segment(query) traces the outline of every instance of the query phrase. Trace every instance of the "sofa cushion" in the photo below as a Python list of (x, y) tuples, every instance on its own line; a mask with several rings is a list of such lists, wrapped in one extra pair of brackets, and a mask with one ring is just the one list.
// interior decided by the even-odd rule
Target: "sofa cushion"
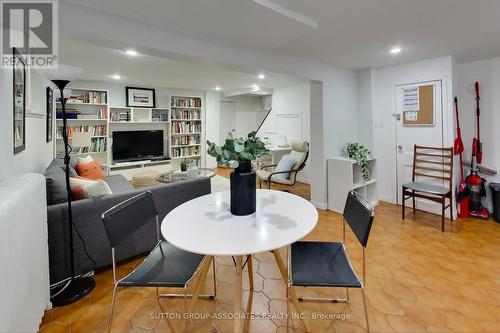
[(101, 180), (105, 178), (102, 168), (99, 161), (97, 160), (93, 160), (93, 161), (86, 163), (77, 163), (76, 166), (76, 170), (79, 176), (95, 180)]
[(114, 194), (121, 194), (130, 192), (134, 190), (133, 186), (131, 185), (123, 175), (113, 175), (106, 177), (105, 180)]
[(93, 198), (105, 195), (113, 194), (108, 184), (103, 180), (98, 180), (98, 181), (79, 178), (71, 178), (70, 181), (73, 194), (76, 200), (88, 198)]
[(51, 173), (45, 175), (46, 179), (47, 193), (47, 201), (49, 205), (51, 205), (66, 202), (67, 200), (66, 182), (65, 173), (60, 167), (50, 168)]
[[(56, 157), (56, 158), (52, 160), (48, 167), (47, 166), (46, 174), (52, 173), (53, 169), (58, 167), (59, 168), (64, 171), (65, 171), (64, 157)], [(75, 177), (78, 175), (75, 168), (76, 167), (76, 163), (72, 160), (70, 160), (69, 169), (69, 173), (70, 177)]]

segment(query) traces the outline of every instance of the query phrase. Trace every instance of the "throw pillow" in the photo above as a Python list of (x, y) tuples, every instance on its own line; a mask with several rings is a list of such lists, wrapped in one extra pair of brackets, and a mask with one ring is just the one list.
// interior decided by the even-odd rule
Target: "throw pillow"
[(87, 198), (92, 198), (109, 194), (113, 194), (109, 186), (105, 181), (101, 180), (96, 181), (94, 180), (86, 180), (79, 178), (71, 178), (70, 181), (71, 186), (74, 197), (77, 200)]
[[(279, 162), (274, 171), (275, 172), (281, 172), (288, 171), (292, 170), (296, 162), (295, 158), (290, 155), (284, 155)], [(290, 176), (290, 173), (282, 173), (272, 176), (278, 178), (285, 180), (288, 180)]]
[(84, 177), (90, 179), (97, 180), (104, 179), (105, 177), (104, 173), (98, 160), (95, 160), (89, 163), (77, 163), (76, 166), (76, 170), (79, 176)]
[(95, 160), (93, 158), (91, 155), (89, 155), (85, 157), (78, 157), (77, 159), (77, 163), (83, 163), (81, 164), (89, 163)]
[(47, 201), (48, 205), (51, 205), (63, 203), (67, 201), (66, 181), (65, 172), (61, 168), (57, 167), (55, 168), (51, 168), (51, 172), (46, 174)]

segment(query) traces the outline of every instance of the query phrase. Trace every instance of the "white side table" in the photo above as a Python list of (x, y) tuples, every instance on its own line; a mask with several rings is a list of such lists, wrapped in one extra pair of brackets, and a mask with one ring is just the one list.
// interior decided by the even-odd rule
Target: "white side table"
[[(286, 285), (288, 282), (288, 272), (279, 253), (278, 249), (289, 245), (301, 239), (312, 231), (317, 222), (318, 216), (317, 211), (311, 203), (301, 197), (285, 192), (269, 190), (257, 190), (257, 212), (248, 216), (235, 216), (230, 213), (229, 207), (230, 203), (229, 192), (222, 192), (214, 193), (197, 198), (180, 205), (169, 213), (162, 222), (161, 231), (164, 238), (173, 245), (183, 250), (208, 256), (201, 269), (199, 282), (194, 288), (193, 298), (187, 312), (192, 310), (214, 256), (235, 256), (236, 268), (235, 313), (241, 313), (242, 307), (242, 257), (268, 251), (272, 251)], [(289, 291), (296, 309), (300, 312), (300, 306), (294, 289), (290, 286)], [(236, 319), (234, 325), (234, 332), (241, 332), (242, 326), (241, 319)], [(311, 332), (308, 323), (303, 320), (306, 331)], [(249, 274), (251, 275), (251, 261), (249, 261)]]

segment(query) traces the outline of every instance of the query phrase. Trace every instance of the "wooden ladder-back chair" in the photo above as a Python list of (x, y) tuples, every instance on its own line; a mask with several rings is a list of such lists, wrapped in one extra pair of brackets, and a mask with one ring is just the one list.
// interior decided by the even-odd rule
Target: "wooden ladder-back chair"
[[(416, 198), (421, 198), (433, 201), (441, 204), (442, 208), (442, 216), (441, 231), (444, 231), (445, 212), (448, 207), (450, 208), (450, 220), (453, 221), (453, 205), (452, 190), (453, 168), (453, 148), (428, 147), (415, 145), (414, 149), (413, 166), (412, 181), (402, 185), (402, 218), (404, 221), (405, 215), (405, 201), (411, 197), (413, 201), (413, 209), (415, 213)], [(420, 181), (421, 178), (443, 181), (443, 185), (433, 184)], [(446, 206), (446, 199), (450, 202)]]

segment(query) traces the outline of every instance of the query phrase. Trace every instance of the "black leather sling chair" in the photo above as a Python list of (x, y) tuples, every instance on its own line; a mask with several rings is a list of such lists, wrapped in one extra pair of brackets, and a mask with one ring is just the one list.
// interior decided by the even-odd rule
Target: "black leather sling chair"
[[(152, 193), (148, 191), (126, 200), (103, 213), (102, 218), (107, 236), (111, 245), (114, 286), (108, 328), (108, 332), (111, 331), (115, 301), (117, 287), (155, 287), (157, 297), (184, 297), (184, 306), (186, 310), (186, 302), (188, 285), (199, 270), (200, 264), (205, 258), (205, 256), (184, 251), (177, 248), (161, 239), (159, 217), (152, 197)], [(158, 242), (152, 251), (142, 263), (126, 276), (118, 279), (116, 269), (115, 251), (118, 245), (130, 235), (147, 223), (154, 219), (156, 221)], [(158, 287), (184, 288), (184, 294), (160, 294)], [(202, 295), (199, 297), (214, 298), (216, 293), (215, 264), (213, 263), (214, 295)]]
[[(358, 194), (352, 191), (348, 195), (343, 214), (343, 237), (342, 242), (312, 242), (302, 241), (291, 244), (291, 253), (288, 257), (289, 284), (293, 286), (310, 287), (327, 287), (346, 288), (346, 297), (342, 299), (335, 298), (305, 297), (299, 296), (299, 301), (349, 302), (349, 288), (359, 288), (362, 292), (366, 323), (368, 332), (370, 332), (364, 287), (366, 280), (366, 274), (365, 251), (374, 217), (374, 210), (370, 203)], [(358, 277), (349, 259), (345, 245), (346, 221), (362, 247), (362, 280)], [(364, 205), (359, 199), (365, 201)], [(287, 313), (289, 302), (287, 300)]]

